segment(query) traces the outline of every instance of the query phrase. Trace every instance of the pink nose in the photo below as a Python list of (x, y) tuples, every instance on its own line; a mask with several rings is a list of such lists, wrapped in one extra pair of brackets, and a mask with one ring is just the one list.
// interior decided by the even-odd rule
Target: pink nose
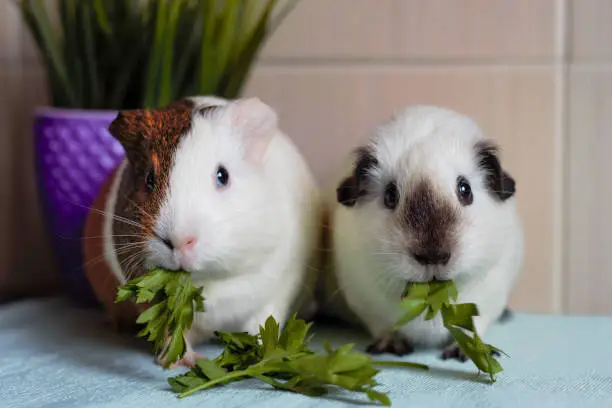
[(182, 240), (178, 246), (178, 250), (181, 252), (191, 251), (195, 246), (198, 240), (194, 237), (189, 237), (187, 238)]

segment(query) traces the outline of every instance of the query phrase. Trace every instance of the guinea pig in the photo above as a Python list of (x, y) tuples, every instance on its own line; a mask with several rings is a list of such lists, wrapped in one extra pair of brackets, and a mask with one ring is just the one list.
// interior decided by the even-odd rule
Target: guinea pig
[(505, 315), (508, 299), (523, 262), (523, 232), (515, 201), (515, 180), (501, 167), (497, 144), (484, 136), (478, 125), (470, 118), (445, 108), (419, 105), (403, 108), (376, 129), (374, 135), (368, 142), (356, 149), (347, 170), (334, 186), (330, 214), (331, 270), (350, 313), (367, 328), (373, 340), (367, 349), (370, 353), (408, 354), (418, 347), (442, 349), (442, 358), (454, 358), (465, 361), (465, 357), (444, 327), (440, 315), (428, 322), (421, 316), (392, 333), (392, 327), (403, 313), (398, 304), (408, 283), (438, 280), (453, 280), (459, 290), (458, 302), (473, 302), (478, 306), (480, 314), (474, 321), (477, 332), (482, 336), (493, 322)]
[[(102, 213), (103, 256), (115, 287), (156, 267), (189, 272), (194, 285), (203, 287), (205, 312), (196, 314), (192, 328), (185, 336), (188, 351), (179, 365), (192, 365), (197, 357), (192, 345), (210, 340), (215, 331), (235, 331), (255, 333), (270, 315), (283, 325), (292, 313), (304, 313), (312, 308), (320, 220), (318, 215), (322, 204), (318, 188), (309, 168), (296, 146), (280, 129), (276, 112), (258, 98), (229, 100), (213, 97), (191, 97), (154, 110), (121, 111), (109, 127), (110, 132), (125, 149), (126, 157), (107, 184)], [(90, 268), (90, 280), (100, 288), (103, 273)]]

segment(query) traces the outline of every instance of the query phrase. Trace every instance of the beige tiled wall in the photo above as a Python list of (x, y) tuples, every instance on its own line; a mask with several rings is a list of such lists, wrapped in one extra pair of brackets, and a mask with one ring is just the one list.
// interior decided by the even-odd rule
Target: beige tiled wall
[(612, 40), (612, 2), (605, 0), (571, 0), (569, 65), (568, 76), (567, 160), (565, 197), (567, 201), (567, 225), (565, 237), (567, 251), (564, 260), (568, 266), (564, 298), (570, 310), (579, 313), (612, 313), (612, 195), (612, 161), (610, 157), (612, 150)]
[(562, 78), (563, 35), (558, 31), (564, 15), (564, 2), (550, 0), (304, 0), (268, 44), (260, 67), (253, 76), (247, 93), (261, 96), (279, 109), (286, 130), (295, 138), (323, 183), (335, 171), (339, 161), (348, 151), (366, 138), (373, 126), (401, 106), (416, 103), (438, 104), (450, 107), (475, 117), (489, 134), (503, 144), (503, 161), (517, 179), (519, 207), (526, 224), (528, 252), (525, 267), (512, 301), (514, 307), (536, 311), (561, 311), (562, 273), (559, 265), (561, 233), (558, 176), (561, 171), (558, 146), (562, 141), (559, 114), (563, 93)]
[[(518, 309), (535, 311), (612, 313), (612, 257), (606, 246), (612, 242), (612, 189), (606, 179), (612, 168), (606, 154), (612, 147), (612, 106), (611, 43), (612, 0), (303, 0), (267, 45), (245, 93), (259, 96), (279, 109), (282, 125), (302, 149), (322, 184), (329, 180), (341, 157), (368, 136), (373, 125), (403, 105), (419, 102), (444, 105), (476, 117), (487, 133), (503, 144), (503, 161), (518, 181), (518, 203), (527, 231), (527, 255), (525, 267), (511, 303)], [(11, 234), (0, 234), (0, 268), (14, 268), (32, 249), (47, 254), (33, 197), (34, 184), (25, 177), (14, 183), (16, 173), (31, 177), (31, 159), (23, 159), (31, 150), (27, 118), (33, 106), (44, 101), (39, 64), (14, 12), (6, 9), (10, 0), (0, 0), (0, 85), (11, 93), (0, 92), (0, 205), (0, 227), (10, 226)], [(47, 282), (53, 277), (36, 263), (30, 263), (24, 279), (9, 278), (23, 286), (34, 275)], [(17, 153), (20, 160), (10, 159), (8, 151)], [(0, 272), (0, 280), (9, 276)]]

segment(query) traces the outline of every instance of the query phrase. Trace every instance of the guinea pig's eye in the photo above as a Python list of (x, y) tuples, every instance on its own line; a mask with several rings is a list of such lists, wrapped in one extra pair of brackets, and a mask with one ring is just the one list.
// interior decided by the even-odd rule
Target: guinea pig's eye
[(384, 205), (389, 209), (393, 209), (397, 206), (399, 199), (399, 192), (397, 186), (394, 182), (389, 182), (385, 188), (384, 195)]
[(457, 180), (457, 196), (461, 204), (465, 206), (472, 204), (473, 200), (473, 196), (471, 187), (468, 181), (464, 177), (460, 176)]
[(154, 169), (150, 169), (147, 175), (145, 180), (146, 190), (150, 193), (154, 190), (155, 184), (155, 174)]
[(227, 170), (224, 166), (220, 165), (217, 169), (216, 174), (216, 183), (217, 187), (226, 187), (229, 182), (229, 174)]

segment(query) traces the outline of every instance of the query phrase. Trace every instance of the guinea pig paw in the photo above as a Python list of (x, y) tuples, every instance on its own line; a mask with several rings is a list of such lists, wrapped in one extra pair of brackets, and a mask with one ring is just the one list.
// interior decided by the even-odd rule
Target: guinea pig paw
[[(192, 368), (196, 365), (196, 360), (202, 358), (206, 358), (198, 353), (192, 350), (188, 350), (184, 355), (182, 359), (176, 362), (169, 365), (167, 369), (175, 369), (182, 366), (188, 368)], [(156, 358), (157, 363), (160, 365), (165, 366), (167, 360), (163, 359)]]
[(408, 355), (414, 351), (413, 345), (404, 337), (397, 333), (388, 333), (376, 340), (366, 348), (366, 351), (371, 354), (377, 354), (388, 353), (400, 356)]
[(445, 348), (444, 349), (439, 357), (443, 360), (453, 359), (462, 362), (466, 362), (468, 358), (467, 357), (457, 344), (453, 343)]
[[(469, 359), (456, 343), (453, 343), (445, 348), (439, 357), (443, 360), (453, 359), (461, 362), (465, 362)], [(499, 357), (502, 355), (498, 352), (492, 349), (491, 355), (494, 357)]]

